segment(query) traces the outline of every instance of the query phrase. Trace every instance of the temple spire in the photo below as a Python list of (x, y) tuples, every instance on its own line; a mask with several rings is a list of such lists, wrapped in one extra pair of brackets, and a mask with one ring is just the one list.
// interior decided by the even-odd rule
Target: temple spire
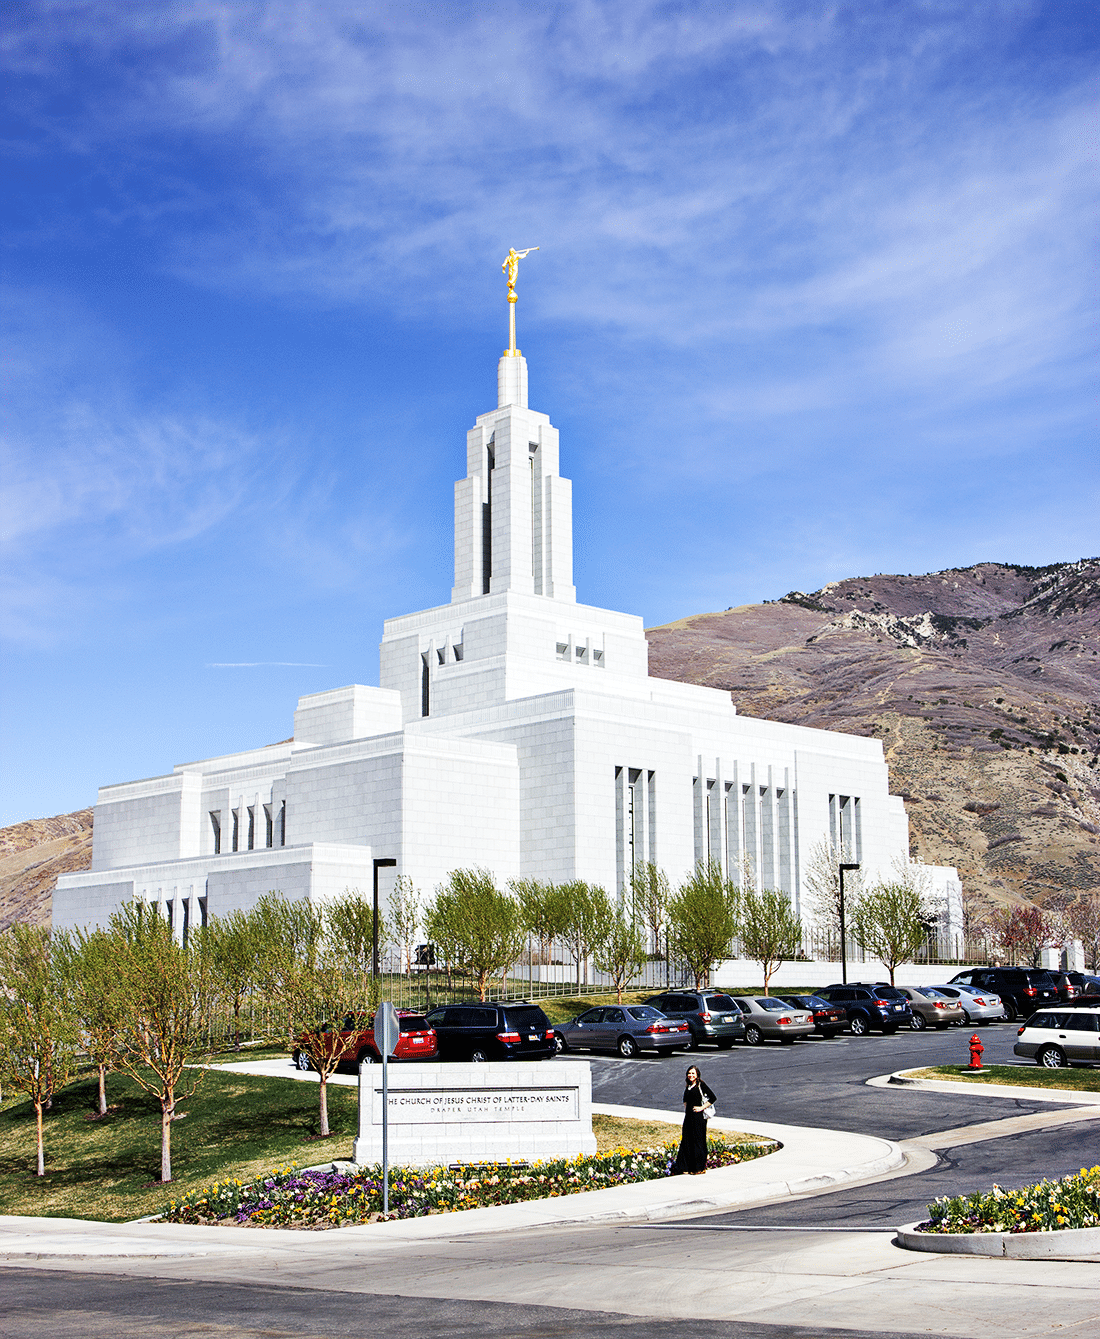
[(502, 266), (502, 272), (506, 275), (508, 289), (507, 300), (509, 304), (509, 347), (502, 356), (509, 357), (521, 357), (521, 352), (516, 346), (516, 322), (515, 305), (518, 301), (515, 286), (518, 273), (518, 262), (540, 247), (531, 247), (521, 251), (511, 248)]

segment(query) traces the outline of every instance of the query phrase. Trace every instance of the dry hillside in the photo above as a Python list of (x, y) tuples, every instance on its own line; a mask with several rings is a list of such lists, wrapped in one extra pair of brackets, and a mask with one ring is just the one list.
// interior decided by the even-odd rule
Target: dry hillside
[(881, 575), (835, 582), (813, 593), (793, 592), (780, 600), (687, 618), (649, 631), (651, 674), (729, 690), (740, 712), (778, 720), (877, 737), (884, 743), (894, 793), (903, 794), (910, 820), (913, 853), (927, 861), (958, 866), (968, 893), (998, 901), (1063, 899), (1100, 886), (1100, 559), (1036, 568), (990, 563), (920, 576)]
[(59, 874), (88, 869), (91, 863), (93, 810), (89, 808), (77, 812), (46, 819), (29, 820), (0, 830), (0, 930), (17, 920), (40, 924), (49, 923), (53, 891)]

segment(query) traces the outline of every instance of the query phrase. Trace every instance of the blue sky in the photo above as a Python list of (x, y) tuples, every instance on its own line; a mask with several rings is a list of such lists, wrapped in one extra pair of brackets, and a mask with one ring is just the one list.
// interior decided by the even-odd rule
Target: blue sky
[(369, 4), (334, 1), (25, 0), (6, 12), (4, 104), (5, 376), (2, 551), (3, 824), (93, 803), (97, 785), (165, 772), (175, 763), (287, 738), (297, 694), (376, 678), (382, 618), (446, 602), (452, 579), (452, 481), (464, 472), (464, 430), (495, 402), (495, 364), (507, 336), (501, 260), (509, 245), (542, 247), (520, 268), (520, 343), (530, 364), (531, 401), (562, 429), (562, 469), (574, 482), (578, 598), (643, 615), (647, 626), (871, 572), (919, 572), (991, 559), (1038, 564), (1096, 554), (1100, 505), (1096, 432), (1096, 67), (1100, 14), (1094, 0), (854, 0), (838, 3)]

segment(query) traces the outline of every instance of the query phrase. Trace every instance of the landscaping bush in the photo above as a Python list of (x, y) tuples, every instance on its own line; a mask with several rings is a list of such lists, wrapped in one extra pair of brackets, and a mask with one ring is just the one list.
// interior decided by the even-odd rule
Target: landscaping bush
[[(454, 1171), (440, 1166), (427, 1169), (390, 1168), (390, 1220), (552, 1197), (668, 1177), (676, 1156), (676, 1142), (654, 1149), (618, 1149), (606, 1154), (540, 1162), (528, 1166), (504, 1163), (469, 1166)], [(237, 1179), (215, 1183), (196, 1196), (169, 1204), (164, 1221), (198, 1224), (331, 1228), (382, 1219), (382, 1170), (377, 1165), (352, 1173), (275, 1169), (261, 1180), (244, 1185)], [(777, 1150), (775, 1143), (729, 1143), (717, 1138), (708, 1140), (708, 1169), (737, 1164)]]
[(1055, 1181), (1046, 1181), (1009, 1192), (995, 1185), (990, 1193), (938, 1198), (929, 1208), (930, 1220), (919, 1225), (922, 1231), (944, 1233), (1022, 1233), (1100, 1227), (1100, 1165)]

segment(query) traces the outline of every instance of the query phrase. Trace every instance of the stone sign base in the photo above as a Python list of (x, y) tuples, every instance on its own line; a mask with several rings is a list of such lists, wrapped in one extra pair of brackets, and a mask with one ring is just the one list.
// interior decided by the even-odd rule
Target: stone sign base
[[(591, 1075), (589, 1061), (556, 1059), (540, 1062), (441, 1063), (437, 1062), (390, 1064), (388, 1148), (390, 1165), (420, 1166), (514, 1160), (529, 1161), (596, 1153), (591, 1121)], [(382, 1160), (382, 1067), (377, 1064), (359, 1067), (359, 1131), (352, 1154), (357, 1165), (370, 1165)]]

